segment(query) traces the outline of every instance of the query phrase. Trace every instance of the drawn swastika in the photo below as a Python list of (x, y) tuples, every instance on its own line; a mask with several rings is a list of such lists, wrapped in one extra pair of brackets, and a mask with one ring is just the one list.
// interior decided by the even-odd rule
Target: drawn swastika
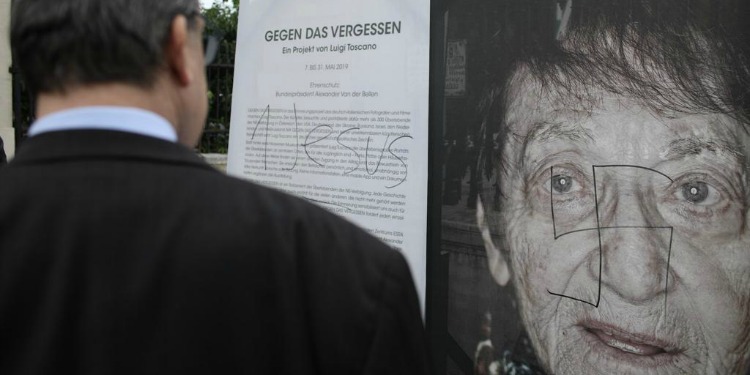
[[(591, 183), (584, 183), (584, 179), (566, 168), (550, 167), (550, 200), (553, 235), (555, 240), (568, 236), (578, 236), (576, 243), (580, 246), (590, 246), (596, 253), (591, 261), (595, 280), (571, 276), (564, 292), (548, 287), (547, 292), (552, 295), (576, 301), (598, 308), (601, 302), (604, 265), (611, 269), (630, 266), (626, 264), (608, 264), (606, 256), (629, 246), (640, 246), (642, 251), (655, 253), (651, 255), (665, 260), (665, 267), (657, 275), (664, 278), (663, 290), (665, 310), (666, 306), (672, 245), (674, 229), (657, 213), (655, 193), (660, 187), (670, 185), (674, 180), (658, 170), (635, 165), (592, 165)], [(637, 245), (628, 242), (639, 241)]]

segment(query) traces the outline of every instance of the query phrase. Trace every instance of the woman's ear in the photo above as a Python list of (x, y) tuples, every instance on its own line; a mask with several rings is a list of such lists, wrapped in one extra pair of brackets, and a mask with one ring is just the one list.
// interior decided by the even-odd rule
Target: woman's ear
[(486, 220), (483, 204), (480, 197), (478, 197), (476, 213), (477, 217), (477, 224), (481, 234), (487, 254), (489, 269), (491, 274), (497, 283), (502, 286), (506, 286), (510, 279), (510, 271), (508, 263), (501, 252), (494, 243), (490, 233), (490, 230)]

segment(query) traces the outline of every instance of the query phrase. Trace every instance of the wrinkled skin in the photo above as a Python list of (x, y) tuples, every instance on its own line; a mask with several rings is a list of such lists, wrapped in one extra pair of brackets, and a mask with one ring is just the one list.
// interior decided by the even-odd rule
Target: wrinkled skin
[(540, 360), (550, 374), (746, 374), (750, 353), (750, 237), (748, 233), (748, 164), (750, 137), (736, 120), (724, 114), (692, 114), (650, 110), (631, 99), (597, 91), (591, 104), (567, 100), (563, 93), (543, 93), (535, 79), (522, 75), (512, 90), (505, 123), (511, 129), (504, 148), (501, 187), (505, 195), (498, 226), (505, 239), (498, 252), (508, 261), (519, 300), (522, 318)]

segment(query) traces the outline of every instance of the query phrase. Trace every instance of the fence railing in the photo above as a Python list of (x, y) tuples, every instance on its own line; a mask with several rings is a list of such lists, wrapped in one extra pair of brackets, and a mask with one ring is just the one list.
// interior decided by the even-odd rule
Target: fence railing
[[(200, 153), (226, 153), (228, 146), (229, 125), (231, 114), (231, 103), (234, 66), (231, 61), (209, 65), (206, 69), (208, 88), (209, 111), (204, 133), (197, 148)], [(35, 100), (26, 88), (17, 69), (11, 67), (13, 94), (13, 124), (15, 131), (16, 146), (21, 145), (27, 137), (28, 130), (35, 119)]]
[(199, 145), (199, 151), (203, 153), (226, 153), (228, 148), (229, 128), (231, 113), (234, 64), (224, 64), (218, 63), (207, 67), (208, 96), (209, 102), (209, 110), (203, 136)]

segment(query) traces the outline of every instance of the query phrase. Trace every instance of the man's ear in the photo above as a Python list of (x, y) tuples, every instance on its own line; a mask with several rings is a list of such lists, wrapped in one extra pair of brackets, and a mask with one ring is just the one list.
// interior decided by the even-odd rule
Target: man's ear
[(186, 17), (182, 15), (178, 15), (172, 21), (169, 31), (168, 41), (165, 50), (165, 56), (168, 68), (170, 72), (180, 85), (186, 86), (192, 82), (193, 78), (193, 74), (189, 68), (190, 60), (190, 53), (188, 43), (188, 26)]
[(477, 224), (481, 234), (487, 254), (489, 268), (491, 274), (497, 283), (502, 286), (506, 286), (510, 279), (510, 271), (508, 263), (501, 252), (494, 243), (487, 223), (481, 197), (478, 197), (476, 213), (477, 217)]

